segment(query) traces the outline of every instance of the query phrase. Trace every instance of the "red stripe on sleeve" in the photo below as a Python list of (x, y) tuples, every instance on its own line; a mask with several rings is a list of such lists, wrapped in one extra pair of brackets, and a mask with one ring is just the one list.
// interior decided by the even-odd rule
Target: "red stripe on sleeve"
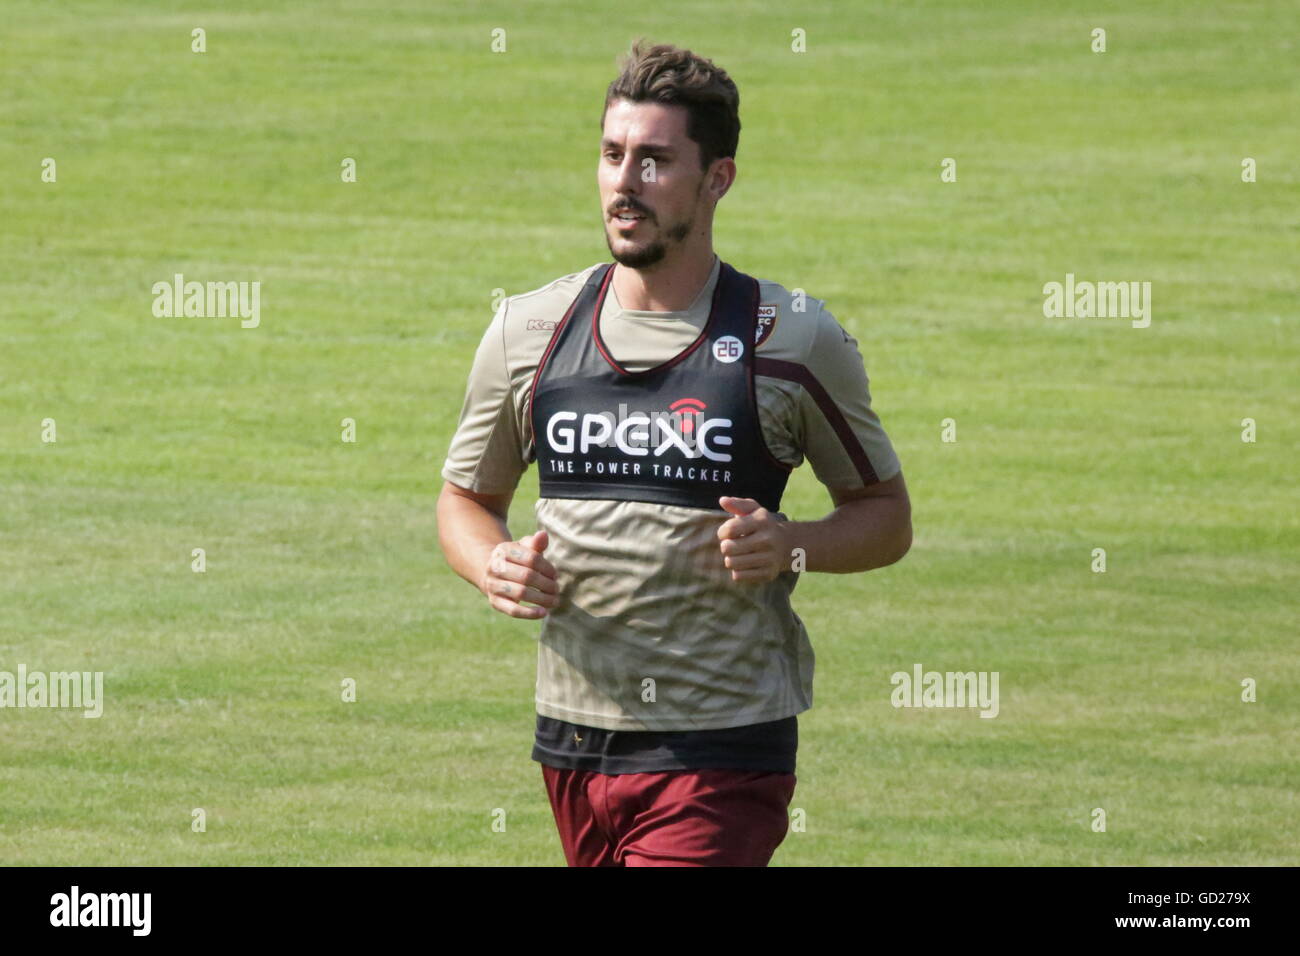
[(798, 363), (755, 356), (754, 374), (796, 382), (810, 394), (840, 440), (843, 448), (856, 468), (864, 486), (875, 484), (879, 479), (861, 443), (836, 403), (808, 368)]

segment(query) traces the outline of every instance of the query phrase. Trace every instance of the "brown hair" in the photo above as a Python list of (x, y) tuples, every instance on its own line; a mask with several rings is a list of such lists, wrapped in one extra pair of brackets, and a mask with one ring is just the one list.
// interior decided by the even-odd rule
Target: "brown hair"
[(699, 145), (702, 168), (707, 169), (714, 160), (721, 157), (735, 158), (741, 125), (738, 114), (739, 92), (727, 73), (712, 62), (689, 51), (665, 44), (644, 47), (644, 40), (636, 40), (623, 64), (622, 73), (608, 86), (601, 123), (611, 103), (617, 99), (682, 106), (688, 110), (687, 135)]

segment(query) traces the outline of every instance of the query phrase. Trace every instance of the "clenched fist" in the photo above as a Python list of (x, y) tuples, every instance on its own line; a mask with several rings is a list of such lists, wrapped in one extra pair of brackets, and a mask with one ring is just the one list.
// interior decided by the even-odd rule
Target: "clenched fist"
[[(542, 555), (548, 544), (548, 536), (544, 530), (516, 541), (499, 543), (492, 551), (479, 588), (487, 597), (492, 607), (512, 617), (528, 619), (536, 619), (547, 616), (547, 608), (555, 608), (560, 600), (556, 568)], [(541, 607), (525, 606), (523, 602)]]
[(732, 581), (762, 583), (773, 580), (790, 567), (790, 547), (784, 522), (753, 499), (724, 496), (719, 499), (720, 506), (733, 516), (723, 523), (717, 531), (725, 567), (731, 570)]

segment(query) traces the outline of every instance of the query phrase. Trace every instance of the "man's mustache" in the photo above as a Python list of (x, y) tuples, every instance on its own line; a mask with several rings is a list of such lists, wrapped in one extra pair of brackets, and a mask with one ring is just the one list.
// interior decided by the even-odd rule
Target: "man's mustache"
[(650, 218), (652, 214), (649, 210), (639, 205), (632, 205), (624, 203), (616, 206), (610, 211), (610, 215), (614, 216), (622, 212), (627, 212), (638, 213)]

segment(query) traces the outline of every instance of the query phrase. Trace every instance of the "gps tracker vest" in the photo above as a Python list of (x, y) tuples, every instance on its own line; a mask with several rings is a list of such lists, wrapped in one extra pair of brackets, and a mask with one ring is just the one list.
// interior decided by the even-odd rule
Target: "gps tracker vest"
[(532, 456), (538, 462), (540, 497), (638, 501), (720, 511), (719, 496), (751, 497), (771, 512), (778, 511), (791, 469), (772, 456), (763, 439), (755, 396), (754, 355), (758, 326), (759, 282), (721, 262), (708, 321), (696, 340), (676, 357), (643, 372), (627, 372), (610, 354), (600, 336), (598, 319), (614, 272), (612, 263), (595, 269), (557, 327), (534, 375), (529, 411), (533, 434)]

